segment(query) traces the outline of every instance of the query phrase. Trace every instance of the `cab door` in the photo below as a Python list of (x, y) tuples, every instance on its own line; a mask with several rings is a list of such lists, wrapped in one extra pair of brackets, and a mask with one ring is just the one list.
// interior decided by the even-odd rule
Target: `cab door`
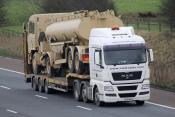
[(96, 48), (95, 50), (94, 48), (93, 54), (92, 52), (93, 56), (91, 59), (91, 65), (92, 63), (90, 70), (91, 68), (91, 74), (92, 78), (91, 76), (92, 79), (100, 81), (103, 80), (102, 77), (103, 79), (102, 74), (103, 70), (102, 55), (102, 50), (98, 48)]

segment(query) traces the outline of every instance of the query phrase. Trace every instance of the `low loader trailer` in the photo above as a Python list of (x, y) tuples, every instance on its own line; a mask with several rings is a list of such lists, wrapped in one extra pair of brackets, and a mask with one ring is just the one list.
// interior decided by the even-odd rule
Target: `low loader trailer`
[(79, 11), (67, 13), (61, 13), (39, 14), (33, 15), (29, 18), (29, 22), (24, 27), (24, 37), (23, 41), (24, 55), (24, 64), (25, 78), (26, 82), (31, 82), (31, 85), (34, 90), (49, 94), (52, 90), (56, 90), (65, 92), (74, 91), (74, 97), (77, 101), (92, 102), (99, 106), (103, 105), (105, 103), (113, 103), (123, 101), (135, 101), (137, 105), (143, 105), (145, 101), (150, 99), (150, 72), (149, 65), (153, 60), (153, 51), (147, 47), (145, 40), (140, 36), (135, 34), (133, 27), (125, 27), (119, 17), (116, 17), (113, 11), (108, 10), (103, 12), (93, 11)]

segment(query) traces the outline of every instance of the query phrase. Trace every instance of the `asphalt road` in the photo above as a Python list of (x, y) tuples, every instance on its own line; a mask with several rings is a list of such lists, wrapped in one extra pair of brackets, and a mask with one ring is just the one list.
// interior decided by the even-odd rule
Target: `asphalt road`
[(92, 103), (88, 103), (88, 104), (81, 102), (76, 102), (73, 98), (73, 97), (72, 93), (67, 93), (57, 92), (54, 94), (49, 95), (42, 93), (36, 92), (31, 89), (30, 84), (26, 84), (24, 81), (23, 75), (18, 73), (13, 72), (0, 69), (0, 117), (128, 117), (126, 116), (133, 117), (175, 117), (175, 108), (167, 106), (164, 106), (153, 103), (154, 104), (147, 103), (143, 106), (137, 106), (133, 103), (125, 103), (107, 104), (106, 106), (102, 107), (97, 107)]

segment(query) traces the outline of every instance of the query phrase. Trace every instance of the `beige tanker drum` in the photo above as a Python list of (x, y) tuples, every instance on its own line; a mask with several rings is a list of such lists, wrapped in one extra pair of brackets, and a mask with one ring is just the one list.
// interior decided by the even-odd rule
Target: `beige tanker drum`
[(78, 39), (82, 42), (87, 42), (89, 37), (90, 32), (92, 28), (105, 28), (112, 27), (114, 25), (123, 26), (123, 24), (121, 20), (117, 17), (113, 16), (115, 17), (105, 17), (100, 18), (90, 17), (83, 17), (85, 18), (71, 20), (59, 22), (54, 23), (50, 25), (46, 28), (46, 36), (47, 38), (51, 38), (55, 39), (56, 42), (71, 41), (73, 39)]

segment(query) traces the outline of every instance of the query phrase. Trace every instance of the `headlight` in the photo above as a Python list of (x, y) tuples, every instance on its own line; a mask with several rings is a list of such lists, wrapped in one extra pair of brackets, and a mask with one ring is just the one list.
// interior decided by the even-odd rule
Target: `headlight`
[(104, 86), (104, 91), (114, 91), (113, 87), (111, 86)]
[(150, 87), (150, 85), (148, 84), (143, 84), (141, 89), (144, 90), (145, 89), (149, 89)]

